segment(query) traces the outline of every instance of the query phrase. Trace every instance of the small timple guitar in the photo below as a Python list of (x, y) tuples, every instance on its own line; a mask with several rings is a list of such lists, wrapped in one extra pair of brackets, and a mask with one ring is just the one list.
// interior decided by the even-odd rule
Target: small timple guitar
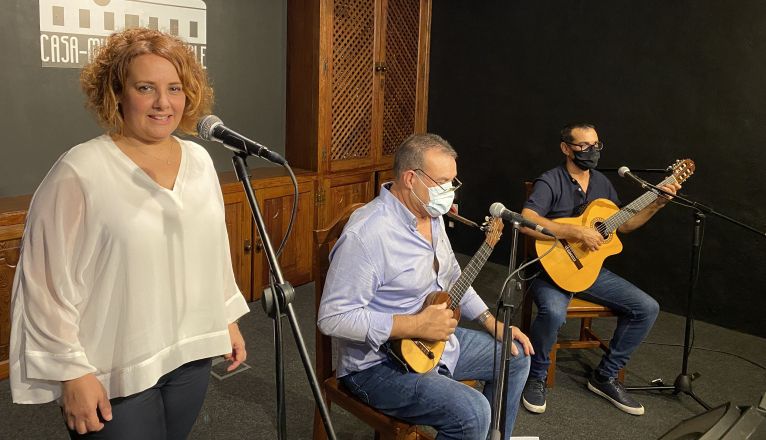
[[(581, 216), (573, 218), (561, 218), (552, 220), (557, 223), (592, 227), (602, 235), (605, 241), (597, 251), (589, 251), (583, 248), (581, 243), (570, 243), (564, 239), (559, 240), (560, 245), (539, 261), (550, 277), (560, 288), (570, 292), (581, 292), (590, 287), (596, 280), (606, 257), (620, 253), (622, 249), (622, 245), (616, 234), (617, 229), (641, 210), (658, 198), (655, 192), (649, 191), (621, 209), (607, 199), (596, 199), (589, 204)], [(694, 173), (695, 165), (691, 159), (677, 160), (672, 166), (672, 174), (656, 185), (658, 186), (673, 183), (682, 183)], [(538, 256), (542, 256), (550, 249), (551, 241), (537, 240), (535, 246)]]
[[(453, 311), (455, 320), (460, 320), (460, 311), (459, 304), (465, 293), (487, 260), (500, 237), (503, 227), (502, 219), (493, 217), (489, 221), (485, 230), (486, 234), (485, 241), (464, 269), (458, 279), (448, 292), (444, 291), (438, 291), (430, 293), (424, 302), (423, 308), (436, 304), (447, 303), (447, 307)], [(438, 363), (443, 353), (445, 346), (445, 341), (432, 341), (421, 339), (401, 339), (391, 341), (391, 348), (415, 372), (424, 373), (435, 367)]]

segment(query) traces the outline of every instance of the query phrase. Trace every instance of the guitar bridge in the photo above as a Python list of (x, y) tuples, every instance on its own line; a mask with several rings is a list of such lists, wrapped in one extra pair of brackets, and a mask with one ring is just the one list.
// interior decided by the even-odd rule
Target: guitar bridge
[(572, 262), (573, 262), (578, 270), (582, 269), (583, 265), (566, 239), (559, 239), (559, 241)]
[(420, 349), (423, 354), (427, 356), (429, 359), (433, 360), (435, 357), (434, 353), (431, 350), (426, 344), (421, 341), (414, 341), (416, 346)]

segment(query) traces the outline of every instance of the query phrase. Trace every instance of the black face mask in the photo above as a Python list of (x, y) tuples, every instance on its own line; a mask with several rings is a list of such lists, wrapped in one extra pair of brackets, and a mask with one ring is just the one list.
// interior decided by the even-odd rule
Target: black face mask
[(597, 167), (600, 156), (600, 152), (593, 149), (589, 151), (585, 152), (581, 152), (573, 151), (574, 156), (573, 159), (574, 164), (583, 170), (588, 170), (593, 169)]

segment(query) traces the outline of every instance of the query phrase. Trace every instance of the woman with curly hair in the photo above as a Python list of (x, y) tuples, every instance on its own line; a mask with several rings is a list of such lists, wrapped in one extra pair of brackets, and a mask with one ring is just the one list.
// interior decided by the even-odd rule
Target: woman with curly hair
[(158, 31), (136, 28), (111, 35), (80, 74), (87, 103), (107, 133), (69, 149), (59, 158), (36, 191), (29, 211), (12, 295), (11, 388), (15, 403), (46, 403), (58, 398), (71, 438), (179, 439), (188, 436), (205, 397), (212, 357), (223, 354), (231, 360), (230, 371), (246, 359), (245, 344), (235, 321), (249, 310), (234, 280), (225, 222), (223, 199), (211, 158), (199, 144), (172, 136), (175, 131), (194, 135), (197, 120), (211, 109), (212, 93), (205, 72), (182, 40)]

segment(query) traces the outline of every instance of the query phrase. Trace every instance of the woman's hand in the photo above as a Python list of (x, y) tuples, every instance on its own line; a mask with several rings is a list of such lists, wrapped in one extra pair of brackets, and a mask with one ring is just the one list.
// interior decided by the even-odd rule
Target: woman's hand
[(241, 334), (237, 322), (229, 324), (228, 328), (230, 336), (232, 348), (232, 352), (224, 355), (224, 358), (232, 362), (227, 368), (228, 372), (235, 370), (240, 364), (246, 360), (247, 354), (245, 348), (245, 342), (243, 337)]
[(103, 429), (104, 425), (99, 418), (97, 410), (101, 413), (103, 420), (108, 421), (112, 420), (112, 409), (105, 389), (101, 383), (94, 375), (89, 373), (79, 378), (62, 382), (62, 409), (68, 428), (81, 434)]

